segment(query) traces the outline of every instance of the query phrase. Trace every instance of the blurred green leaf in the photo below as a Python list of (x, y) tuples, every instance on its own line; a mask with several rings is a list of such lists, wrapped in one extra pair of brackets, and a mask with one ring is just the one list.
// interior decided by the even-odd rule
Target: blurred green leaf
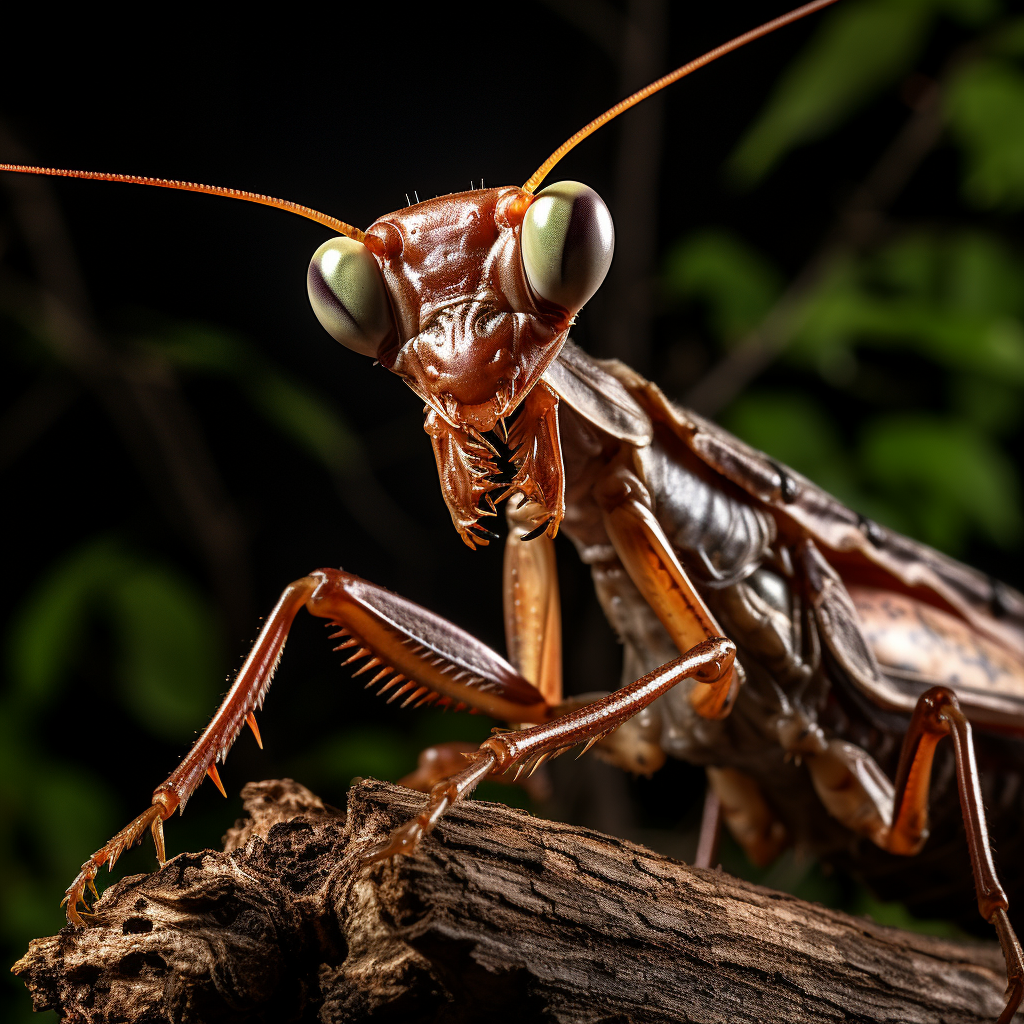
[(936, 4), (937, 10), (966, 25), (980, 26), (989, 21), (1000, 13), (1001, 7), (1001, 0), (939, 0)]
[(320, 785), (325, 793), (347, 786), (354, 777), (372, 777), (394, 781), (415, 770), (419, 753), (427, 747), (456, 740), (481, 742), (487, 738), (495, 721), (483, 715), (447, 714), (432, 710), (415, 712), (416, 724), (406, 721), (403, 728), (361, 728), (342, 731), (296, 760), (291, 769), (296, 776), (307, 780), (314, 790)]
[(676, 244), (667, 255), (662, 282), (669, 297), (679, 300), (696, 299), (707, 305), (712, 325), (719, 337), (727, 342), (736, 339), (757, 325), (774, 303), (781, 289), (781, 274), (755, 250), (730, 234), (720, 231), (708, 231), (690, 236)]
[(49, 569), (12, 624), (8, 660), (13, 695), (20, 700), (42, 705), (52, 697), (63, 676), (78, 657), (83, 639), (86, 615), (95, 602), (96, 594), (111, 576), (124, 568), (122, 554), (115, 541), (103, 539), (87, 546), (66, 559), (63, 563)]
[(19, 703), (39, 707), (54, 699), (80, 655), (88, 630), (103, 621), (111, 628), (116, 650), (115, 662), (120, 683), (130, 710), (155, 734), (177, 739), (187, 738), (212, 705), (223, 664), (219, 649), (216, 615), (207, 601), (179, 574), (132, 552), (113, 539), (101, 539), (85, 546), (48, 571), (16, 619), (10, 635), (9, 656), (12, 695)]
[(962, 550), (967, 537), (975, 530), (1002, 547), (1016, 547), (1024, 533), (1024, 518), (1021, 513), (1019, 480), (1011, 462), (992, 440), (969, 424), (932, 416), (904, 415), (876, 419), (865, 428), (860, 451), (865, 474), (871, 482), (902, 498), (906, 508), (914, 510), (917, 537), (952, 554)]
[(998, 317), (1019, 317), (1024, 315), (1024, 262), (995, 236), (976, 231), (958, 233), (944, 240), (922, 235), (922, 243), (941, 255), (943, 263), (939, 294), (935, 297), (951, 308)]
[(1018, 321), (1008, 320), (991, 321), (968, 317), (956, 317), (926, 303), (877, 300), (856, 291), (845, 294), (834, 294), (829, 303), (819, 305), (816, 318), (808, 322), (793, 353), (813, 353), (819, 366), (824, 355), (839, 347), (851, 347), (856, 344), (874, 347), (897, 345), (917, 351), (925, 357), (949, 368), (975, 371), (1018, 386), (1024, 385), (1024, 331)]
[(996, 52), (1009, 56), (1024, 57), (1024, 17), (1017, 17), (1002, 26), (992, 34), (990, 41), (990, 48)]
[(175, 325), (146, 342), (175, 366), (187, 370), (234, 376), (249, 375), (257, 358), (250, 346), (223, 331), (199, 324)]
[(320, 786), (323, 792), (339, 792), (348, 786), (354, 777), (373, 777), (391, 781), (395, 781), (415, 768), (418, 749), (407, 733), (398, 729), (376, 728), (358, 728), (339, 732), (297, 760), (295, 772), (315, 789)]
[(239, 386), (255, 409), (286, 436), (331, 472), (344, 473), (362, 469), (366, 461), (360, 442), (343, 418), (331, 405), (308, 388), (280, 372), (250, 347), (223, 333), (205, 327), (192, 326), (168, 331), (153, 343), (158, 351), (176, 366), (196, 372), (211, 373), (229, 377)]
[(915, 917), (899, 902), (884, 902), (873, 897), (866, 890), (862, 890), (855, 905), (849, 908), (850, 913), (866, 916), (878, 924), (959, 941), (971, 940), (963, 930), (950, 922), (938, 920), (928, 920)]
[(969, 201), (982, 208), (1002, 207), (1016, 209), (1024, 205), (1024, 132), (1019, 129), (1024, 123), (1024, 77), (1019, 68), (1006, 61), (990, 59), (973, 62), (962, 69), (949, 84), (946, 102), (951, 131), (963, 150), (966, 168), (962, 191)]
[(280, 375), (265, 372), (256, 380), (251, 381), (246, 389), (251, 402), (283, 433), (315, 459), (332, 471), (344, 473), (363, 463), (363, 451), (357, 439), (337, 413), (308, 390)]
[(1024, 408), (1019, 391), (998, 381), (965, 373), (955, 375), (950, 382), (950, 391), (956, 410), (985, 433), (998, 434), (1007, 432), (1019, 426), (1024, 416)]
[(939, 275), (936, 240), (922, 233), (916, 233), (903, 236), (871, 257), (865, 267), (866, 276), (874, 279), (890, 293), (901, 294), (908, 293), (935, 298)]
[(936, 6), (931, 0), (861, 0), (836, 7), (819, 28), (810, 45), (787, 69), (764, 110), (738, 146), (730, 161), (731, 172), (741, 182), (749, 185), (763, 177), (783, 155), (796, 146), (826, 134), (844, 118), (904, 73), (921, 49)]
[(116, 819), (116, 805), (99, 781), (78, 767), (63, 766), (50, 761), (40, 765), (31, 784), (31, 800), (27, 803), (34, 842), (53, 873), (73, 877), (82, 858), (81, 851), (96, 849), (97, 836), (109, 835)]
[(999, 244), (971, 233), (944, 240), (925, 235), (902, 239), (869, 261), (845, 266), (822, 285), (806, 306), (801, 326), (790, 348), (790, 357), (823, 368), (840, 352), (848, 352), (859, 345), (880, 348), (898, 346), (916, 352), (938, 365), (988, 376), (1001, 384), (1024, 386), (1024, 327), (1014, 313), (1024, 305), (1024, 274), (1019, 260)]
[(118, 641), (117, 673), (125, 704), (139, 721), (154, 734), (172, 739), (190, 738), (197, 724), (208, 716), (216, 701), (216, 686), (225, 668), (219, 650), (215, 616), (208, 603), (182, 577), (162, 566), (139, 563), (128, 574), (111, 581), (109, 608)]

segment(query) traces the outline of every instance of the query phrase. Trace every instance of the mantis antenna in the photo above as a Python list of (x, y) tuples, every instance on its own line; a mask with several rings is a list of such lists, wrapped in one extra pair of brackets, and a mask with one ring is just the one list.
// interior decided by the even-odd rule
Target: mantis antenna
[[(523, 186), (525, 192), (532, 194), (559, 161), (584, 139), (611, 120), (648, 97), (719, 57), (836, 2), (836, 0), (814, 0), (809, 3), (743, 34), (719, 46), (643, 88), (615, 105), (569, 138), (539, 167)], [(5, 163), (0, 163), (0, 171), (129, 183), (218, 195), (278, 208), (314, 221), (361, 242), (366, 237), (363, 231), (339, 219), (294, 202), (248, 191), (176, 180), (134, 175), (74, 170)]]
[(0, 171), (129, 183), (218, 195), (282, 209), (326, 226), (358, 241), (363, 241), (365, 235), (363, 231), (341, 220), (297, 203), (247, 191), (182, 181), (143, 176), (63, 169), (4, 163), (0, 163)]
[(532, 194), (559, 161), (582, 141), (612, 119), (669, 85), (688, 75), (699, 68), (744, 45), (830, 5), (837, 0), (815, 0), (739, 36), (709, 51), (703, 55), (660, 78), (619, 102), (577, 132), (552, 153), (523, 186), (524, 191)]

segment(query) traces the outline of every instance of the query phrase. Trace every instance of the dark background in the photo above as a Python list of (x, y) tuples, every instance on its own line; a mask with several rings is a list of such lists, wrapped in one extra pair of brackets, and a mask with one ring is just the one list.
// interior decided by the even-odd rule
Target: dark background
[[(7, 511), (3, 605), (8, 650), (0, 834), (6, 883), (3, 938), (11, 960), (31, 937), (60, 927), (58, 897), (84, 857), (142, 808), (214, 707), (221, 677), (237, 665), (284, 584), (315, 567), (340, 565), (431, 607), (503, 651), (499, 546), (470, 553), (450, 527), (416, 397), (383, 369), (336, 345), (319, 327), (305, 299), (305, 265), (327, 232), (294, 216), (224, 199), (87, 181), (13, 182), (5, 175), (0, 192), (4, 341), (0, 451)], [(385, 5), (280, 11), (267, 23), (179, 15), (154, 28), (111, 16), (26, 19), (9, 32), (0, 78), (4, 160), (179, 178), (258, 191), (301, 202), (362, 226), (406, 201), (469, 188), (470, 182), (521, 183), (564, 138), (631, 89), (784, 9), (779, 4), (563, 4), (426, 6), (414, 17)], [(606, 295), (583, 313), (576, 338), (597, 355), (619, 355), (682, 400), (757, 319), (720, 329), (714, 306), (746, 292), (739, 268), (706, 283), (696, 231), (731, 232), (773, 268), (776, 293), (811, 261), (851, 197), (954, 54), (1001, 22), (996, 5), (967, 15), (936, 3), (917, 46), (803, 146), (742, 187), (724, 169), (785, 70), (817, 40), (823, 16), (789, 28), (711, 66), (584, 142), (553, 175), (587, 182), (610, 201), (620, 241)], [(739, 401), (708, 401), (708, 411), (811, 474), (864, 509), (1020, 586), (1019, 393), (1015, 377), (979, 371), (980, 405), (1009, 410), (986, 434), (998, 465), (980, 484), (998, 495), (995, 521), (976, 510), (949, 530), (928, 517), (941, 506), (926, 482), (911, 487), (835, 452), (867, 451), (864, 431), (909, 409), (959, 425), (965, 406), (952, 382), (966, 373), (906, 327), (907, 344), (879, 345), (869, 324), (846, 347), (859, 355), (853, 374), (808, 354), (768, 361)], [(216, 844), (246, 780), (292, 774), (338, 804), (352, 775), (401, 776), (427, 741), (487, 734), (488, 721), (387, 708), (348, 682), (312, 620), (299, 619), (261, 721), (265, 753), (243, 735), (223, 772), (232, 808), (206, 785), (168, 829), (169, 851)], [(543, 810), (650, 839), (660, 828), (662, 848), (683, 852), (704, 786), (700, 773), (675, 764), (651, 782), (585, 769)], [(1021, 224), (1014, 200), (984, 204), (963, 197), (963, 153), (941, 136), (915, 165), (891, 206), (890, 224), (864, 247), (868, 255), (909, 230), (970, 230), (1013, 248)], [(569, 542), (560, 542), (568, 690), (615, 686), (619, 654)], [(129, 669), (164, 620), (154, 686), (170, 685), (171, 722), (133, 691)], [(148, 614), (131, 597), (140, 580), (152, 582)], [(149, 870), (149, 849), (126, 858), (126, 870)], [(775, 884), (807, 878), (807, 866), (788, 867)], [(770, 419), (779, 403), (808, 417)], [(61, 649), (60, 665), (23, 674)], [(74, 315), (57, 324), (53, 295)], [(191, 679), (193, 666), (212, 666), (208, 680)]]

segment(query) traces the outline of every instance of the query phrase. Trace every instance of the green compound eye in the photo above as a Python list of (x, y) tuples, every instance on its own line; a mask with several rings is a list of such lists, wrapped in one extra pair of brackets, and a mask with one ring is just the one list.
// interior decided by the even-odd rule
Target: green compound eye
[(321, 324), (334, 339), (348, 348), (365, 355), (376, 357), (381, 345), (394, 329), (390, 303), (379, 267), (372, 253), (360, 242), (345, 236), (339, 236), (328, 241), (319, 247), (311, 260), (307, 276), (308, 293), (314, 311)]
[(521, 237), (523, 265), (529, 284), (537, 296), (564, 308), (574, 315), (600, 287), (610, 265), (614, 248), (614, 226), (607, 206), (594, 190), (578, 182), (565, 181), (551, 185), (539, 193), (525, 215)]

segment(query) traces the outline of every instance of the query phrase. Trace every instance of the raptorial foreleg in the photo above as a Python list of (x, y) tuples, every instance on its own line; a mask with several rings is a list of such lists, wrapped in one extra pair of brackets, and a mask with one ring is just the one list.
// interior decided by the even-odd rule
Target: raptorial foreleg
[(161, 864), (165, 857), (162, 824), (176, 808), (181, 812), (192, 794), (207, 775), (224, 794), (216, 763), (223, 760), (246, 722), (260, 739), (253, 712), (261, 706), (280, 658), (292, 621), (301, 607), (339, 627), (334, 637), (343, 640), (337, 649), (351, 651), (345, 665), (366, 658), (356, 675), (376, 670), (368, 680), (392, 700), (403, 698), (403, 705), (431, 703), (473, 708), (509, 722), (545, 721), (550, 707), (538, 690), (501, 657), (466, 632), (408, 600), (342, 570), (324, 569), (298, 580), (285, 589), (222, 704), (183, 761), (154, 792), (151, 806), (86, 861), (65, 895), (68, 921), (80, 926), (84, 924), (78, 908), (103, 863), (112, 867), (122, 852), (140, 839), (150, 828)]
[(106, 863), (111, 870), (120, 855), (151, 829), (158, 859), (163, 865), (165, 852), (162, 824), (177, 808), (182, 812), (188, 799), (207, 775), (224, 793), (215, 762), (223, 759), (247, 721), (262, 746), (253, 711), (262, 703), (281, 655), (294, 616), (317, 588), (319, 580), (312, 574), (294, 582), (286, 588), (266, 623), (229, 692), (211, 721), (179, 766), (154, 792), (151, 806), (92, 855), (82, 866), (78, 875), (66, 891), (64, 900), (68, 921), (80, 927), (85, 924), (77, 908), (89, 886), (96, 894), (95, 879), (99, 869)]

